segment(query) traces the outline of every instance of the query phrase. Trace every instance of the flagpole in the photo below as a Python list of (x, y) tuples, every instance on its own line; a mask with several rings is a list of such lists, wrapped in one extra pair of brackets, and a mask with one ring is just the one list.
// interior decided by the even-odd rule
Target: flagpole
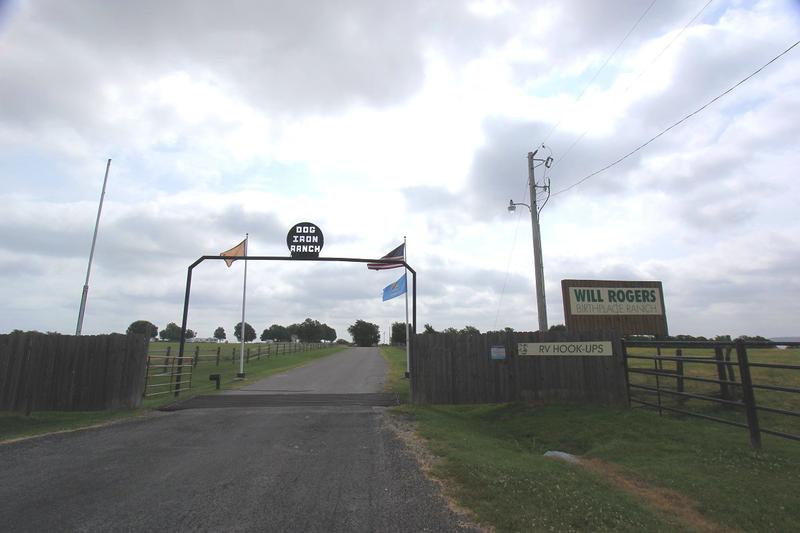
[(246, 260), (248, 244), (249, 237), (249, 233), (246, 233), (244, 252), (245, 259), (244, 264), (243, 289), (242, 306), (241, 333), (240, 358), (240, 369), (237, 378), (245, 378), (244, 367), (244, 347), (246, 336), (245, 308), (246, 300), (246, 290), (247, 268), (248, 261)]
[[(409, 331), (408, 308), (408, 301), (407, 274), (408, 270), (404, 265), (406, 287), (405, 294), (405, 320), (406, 342), (406, 369), (405, 376), (407, 379), (410, 375), (410, 340)], [(404, 262), (406, 262), (407, 254), (406, 236), (404, 236)]]
[(89, 257), (85, 283), (83, 287), (75, 335), (81, 335), (83, 322), (89, 287), (89, 281), (91, 268), (96, 242), (100, 218), (104, 199), (111, 161), (109, 157), (107, 164), (100, 199)]

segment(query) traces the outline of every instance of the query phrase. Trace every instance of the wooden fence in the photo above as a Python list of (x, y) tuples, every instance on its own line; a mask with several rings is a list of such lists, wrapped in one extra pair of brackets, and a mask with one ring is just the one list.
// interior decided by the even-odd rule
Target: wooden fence
[[(551, 332), (513, 333), (461, 334), (419, 334), (414, 337), (411, 364), (411, 378), (412, 402), (421, 404), (497, 403), (519, 401), (548, 402), (572, 402), (627, 406), (626, 374), (619, 338), (611, 333), (585, 333)], [(523, 342), (612, 341), (614, 356), (518, 356), (517, 344)], [(506, 356), (505, 360), (492, 360), (491, 346), (504, 346)]]
[(72, 411), (135, 408), (140, 404), (143, 392), (148, 345), (145, 335), (126, 335), (116, 334), (92, 336), (75, 336), (35, 333), (14, 333), (0, 336), (0, 410), (30, 412), (34, 410)]

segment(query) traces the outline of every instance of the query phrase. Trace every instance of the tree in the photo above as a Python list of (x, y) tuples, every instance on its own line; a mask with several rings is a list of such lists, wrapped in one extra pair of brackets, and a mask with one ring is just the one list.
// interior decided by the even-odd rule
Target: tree
[(192, 330), (187, 328), (185, 335), (185, 339), (191, 339), (196, 337), (196, 333)]
[(443, 330), (442, 333), (447, 334), (454, 334), (458, 333), (458, 329), (457, 331), (454, 327), (448, 327)]
[(292, 324), (286, 328), (283, 328), (285, 338), (289, 339), (292, 335), (296, 335), (299, 340), (303, 342), (319, 342), (322, 340), (327, 340), (332, 342), (336, 339), (337, 335), (335, 330), (327, 325), (311, 318), (307, 318), (301, 323)]
[(465, 325), (465, 327), (460, 330), (459, 333), (463, 334), (476, 335), (480, 335), (480, 331), (476, 328), (473, 326), (469, 325)]
[(436, 331), (430, 324), (426, 323), (425, 325), (424, 323), (424, 333), (436, 333)]
[(224, 329), (222, 326), (218, 326), (214, 332), (213, 337), (219, 341), (226, 339), (226, 334)]
[(148, 339), (152, 338), (156, 338), (158, 335), (158, 329), (155, 325), (148, 321), (144, 320), (138, 320), (133, 322), (128, 326), (127, 331), (128, 334), (144, 334)]
[(276, 324), (274, 324), (264, 331), (267, 335), (266, 334), (266, 339), (263, 338), (263, 332), (262, 334), (262, 340), (267, 340), (271, 339), (275, 341), (290, 340), (291, 337), (286, 327)]
[[(255, 340), (257, 337), (256, 333), (253, 327), (249, 323), (245, 322), (245, 334), (244, 338), (245, 342), (249, 342)], [(242, 330), (241, 321), (235, 325), (234, 330), (234, 335), (237, 340), (241, 341), (242, 337), (241, 328)]]
[(321, 340), (323, 336), (322, 325), (319, 321), (307, 318), (303, 322), (297, 325), (296, 333), (301, 342), (317, 342)]
[(390, 344), (404, 344), (406, 341), (406, 330), (405, 323), (398, 322), (394, 322), (391, 326), (391, 331)]
[(566, 332), (567, 330), (566, 326), (562, 324), (556, 324), (558, 325), (553, 325), (549, 327), (549, 331), (552, 332)]
[(372, 346), (378, 343), (380, 338), (379, 326), (378, 325), (361, 320), (357, 320), (354, 324), (349, 327), (348, 331), (357, 345), (363, 347), (368, 346)]
[(326, 324), (322, 324), (322, 331), (323, 335), (321, 340), (325, 340), (330, 342), (334, 342), (336, 340), (337, 336), (336, 330), (330, 327)]
[(160, 331), (159, 335), (162, 340), (173, 341), (179, 341), (181, 334), (181, 329), (175, 322), (170, 322), (165, 328), (165, 329)]

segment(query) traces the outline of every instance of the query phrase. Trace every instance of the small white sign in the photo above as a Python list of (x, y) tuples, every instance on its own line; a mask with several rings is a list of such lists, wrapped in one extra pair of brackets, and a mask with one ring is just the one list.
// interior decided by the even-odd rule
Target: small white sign
[(608, 341), (587, 341), (585, 342), (556, 342), (534, 343), (518, 343), (518, 354), (521, 356), (613, 356), (612, 342)]
[(506, 360), (506, 355), (505, 346), (499, 345), (493, 345), (490, 350), (492, 360)]

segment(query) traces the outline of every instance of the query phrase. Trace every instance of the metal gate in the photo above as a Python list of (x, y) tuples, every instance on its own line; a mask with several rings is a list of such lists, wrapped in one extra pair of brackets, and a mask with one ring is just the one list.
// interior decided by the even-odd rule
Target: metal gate
[(778, 349), (778, 347), (800, 347), (800, 342), (764, 343), (738, 341), (676, 341), (624, 340), (623, 345), (627, 374), (629, 399), (631, 403), (657, 410), (660, 415), (667, 412), (696, 417), (749, 430), (751, 443), (756, 448), (761, 447), (761, 433), (800, 441), (800, 387), (796, 386), (800, 369), (795, 352)]

